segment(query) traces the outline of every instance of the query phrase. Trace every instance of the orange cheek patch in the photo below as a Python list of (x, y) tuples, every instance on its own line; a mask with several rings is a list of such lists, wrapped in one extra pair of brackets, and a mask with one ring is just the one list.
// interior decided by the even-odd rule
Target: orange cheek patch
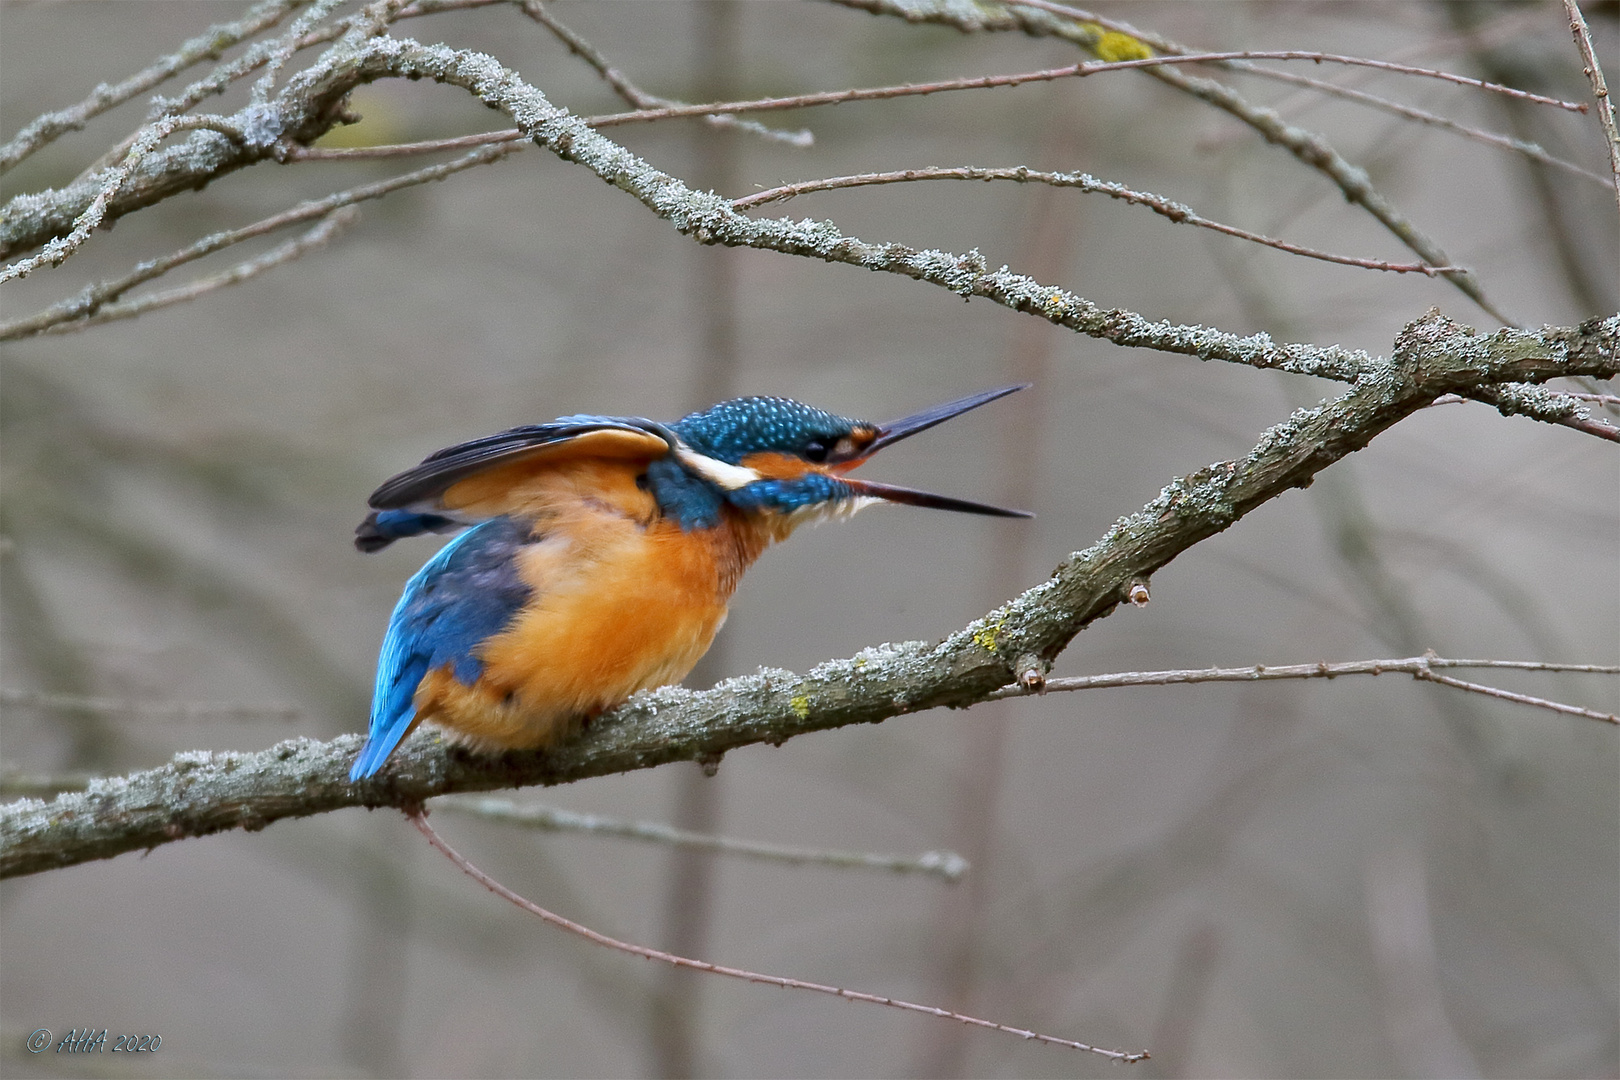
[(775, 452), (763, 452), (746, 456), (742, 459), (741, 465), (758, 473), (762, 478), (773, 479), (795, 479), (813, 470), (814, 466), (794, 456)]

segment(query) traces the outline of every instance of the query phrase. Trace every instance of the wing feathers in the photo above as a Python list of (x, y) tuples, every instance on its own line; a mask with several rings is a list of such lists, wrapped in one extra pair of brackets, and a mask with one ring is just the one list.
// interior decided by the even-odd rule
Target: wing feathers
[(652, 460), (669, 452), (673, 436), (666, 438), (652, 422), (625, 418), (579, 416), (547, 424), (520, 427), (453, 446), (434, 453), (417, 466), (386, 481), (372, 495), (368, 503), (376, 510), (426, 510), (434, 508), (431, 502), (456, 483), (497, 464), (506, 465), (525, 458), (556, 458), (560, 461), (589, 457), (598, 457)]

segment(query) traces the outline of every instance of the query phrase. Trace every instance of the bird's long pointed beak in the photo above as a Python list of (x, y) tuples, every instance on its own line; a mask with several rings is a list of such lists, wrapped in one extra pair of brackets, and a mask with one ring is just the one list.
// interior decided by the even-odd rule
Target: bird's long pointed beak
[[(865, 461), (882, 448), (937, 425), (960, 414), (1029, 387), (1030, 383), (1001, 387), (956, 400), (880, 426), (878, 436), (849, 466)], [(1008, 518), (1033, 518), (1035, 514), (1026, 511), (1003, 508), (899, 486), (858, 479), (845, 475), (842, 480), (858, 494), (896, 503)]]
[(1027, 511), (1003, 508), (899, 486), (884, 484), (845, 476), (842, 481), (858, 495), (881, 499), (889, 502), (1007, 518), (1034, 518), (1034, 513)]
[(879, 436), (861, 453), (861, 460), (865, 460), (882, 448), (930, 428), (965, 412), (1029, 387), (1032, 384), (1024, 383), (1001, 387), (937, 406), (919, 413), (879, 426)]

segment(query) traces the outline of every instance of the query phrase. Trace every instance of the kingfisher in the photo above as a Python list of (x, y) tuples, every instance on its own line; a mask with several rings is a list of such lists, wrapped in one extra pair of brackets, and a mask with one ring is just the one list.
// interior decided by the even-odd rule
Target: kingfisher
[(474, 750), (536, 749), (552, 745), (640, 690), (682, 680), (706, 651), (725, 619), (737, 581), (764, 549), (806, 523), (846, 517), (871, 504), (885, 502), (1020, 519), (1031, 514), (848, 476), (880, 449), (1018, 390), (1025, 384), (992, 389), (882, 425), (838, 416), (788, 398), (756, 396), (731, 399), (667, 424), (642, 418), (577, 415), (515, 428), (448, 447), (382, 484), (368, 500), (372, 510), (356, 530), (356, 548), (369, 554), (411, 535), (460, 532), (409, 580), (392, 614), (380, 653), (367, 741), (352, 766), (351, 782), (373, 776), (420, 721), (431, 721)]

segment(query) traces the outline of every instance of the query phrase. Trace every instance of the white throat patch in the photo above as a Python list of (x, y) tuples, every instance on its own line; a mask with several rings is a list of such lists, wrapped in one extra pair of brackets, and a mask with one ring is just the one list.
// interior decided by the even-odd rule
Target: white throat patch
[(761, 474), (750, 468), (732, 464), (700, 454), (682, 443), (675, 447), (675, 458), (684, 466), (705, 479), (728, 491), (737, 490), (764, 478)]

